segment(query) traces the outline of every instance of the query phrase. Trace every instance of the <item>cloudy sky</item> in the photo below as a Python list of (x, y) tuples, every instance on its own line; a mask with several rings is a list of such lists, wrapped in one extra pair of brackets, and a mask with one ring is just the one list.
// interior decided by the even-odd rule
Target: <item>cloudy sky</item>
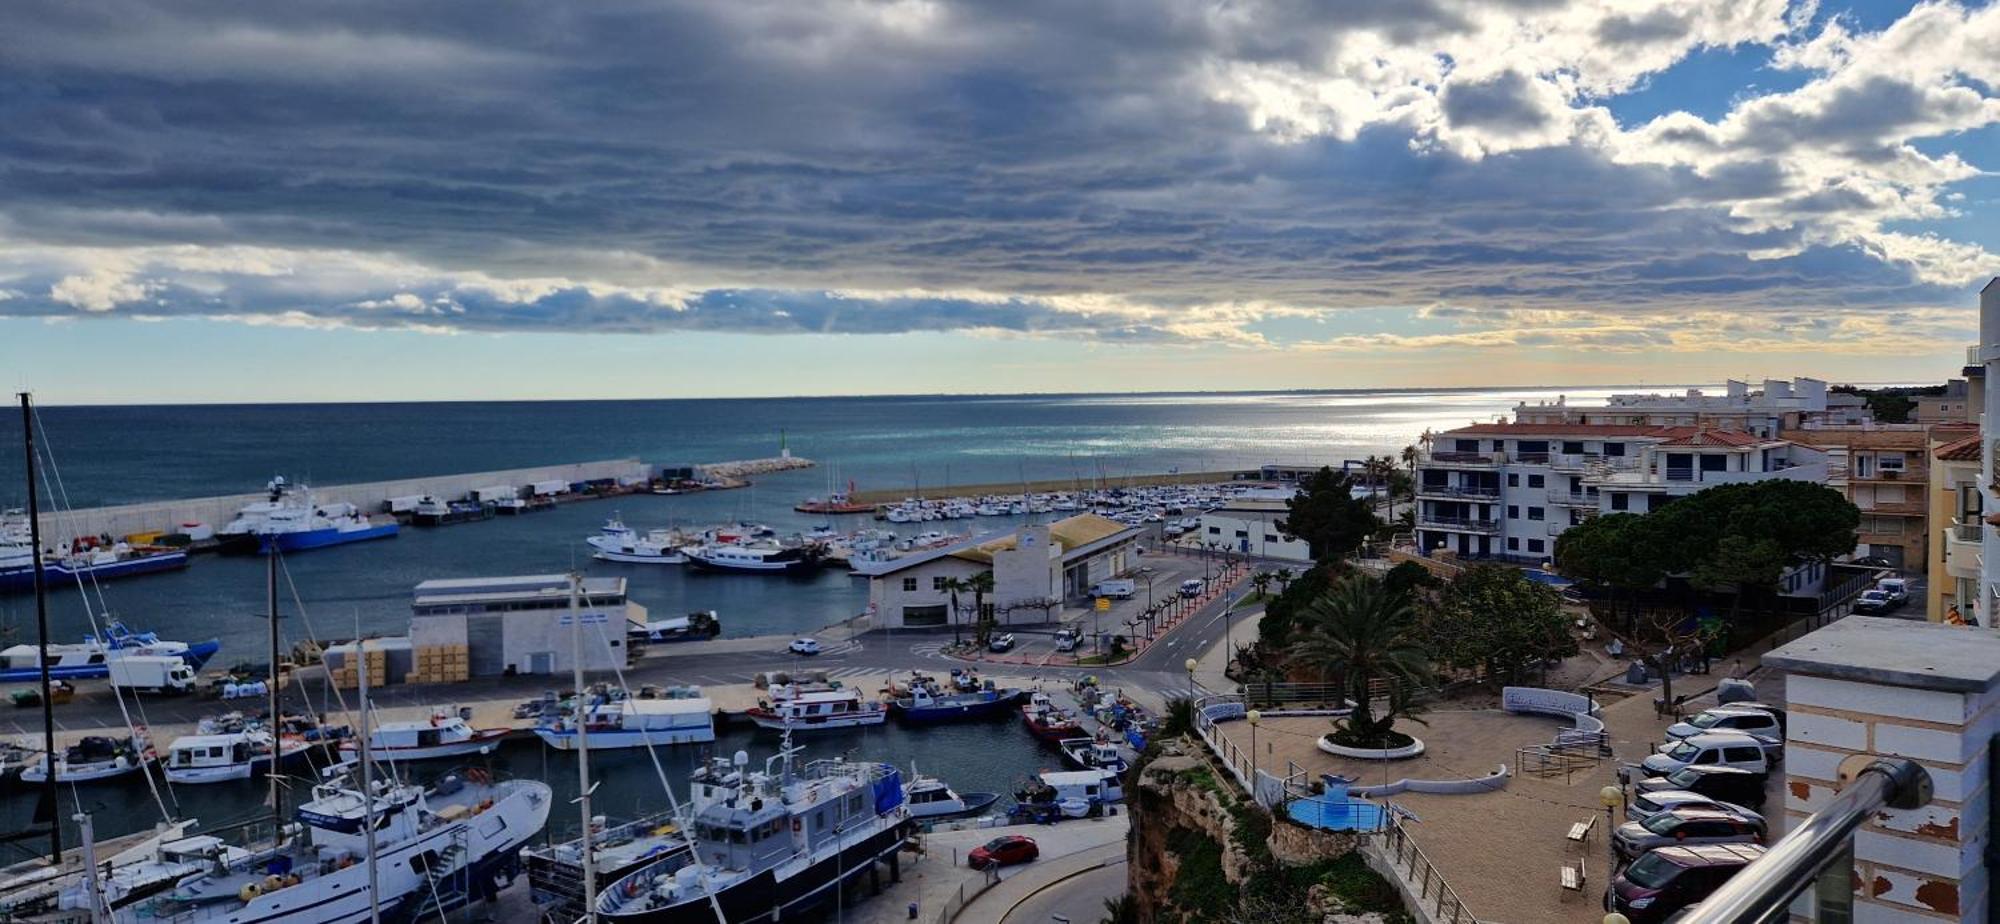
[(1975, 328), (1976, 291), (2000, 266), (2000, 6), (1781, 0), (1192, 0), (401, 2), (248, 3), (201, 0), (10, 0), (0, 17), (0, 365), (53, 401), (456, 398), (1683, 382), (1803, 374), (1867, 381), (1938, 379), (1954, 371)]

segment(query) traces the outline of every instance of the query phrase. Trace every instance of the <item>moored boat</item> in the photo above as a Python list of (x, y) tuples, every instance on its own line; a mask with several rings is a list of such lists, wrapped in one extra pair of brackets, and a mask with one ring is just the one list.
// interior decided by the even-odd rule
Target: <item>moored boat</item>
[[(86, 737), (65, 749), (55, 760), (55, 783), (64, 784), (93, 782), (121, 777), (138, 771), (155, 759), (155, 755), (142, 730), (128, 738), (121, 739), (99, 736)], [(30, 763), (21, 770), (20, 778), (23, 783), (36, 784), (48, 781), (50, 761), (44, 757)]]
[(857, 688), (808, 687), (797, 685), (781, 685), (771, 688), (769, 698), (745, 712), (759, 727), (776, 730), (813, 730), (878, 725), (886, 721), (888, 710), (881, 701), (864, 698)]
[[(589, 860), (599, 887), (610, 885), (645, 866), (658, 866), (670, 858), (678, 857), (691, 864), (690, 846), (672, 813), (662, 813), (630, 822), (611, 824), (602, 815), (592, 819)], [(586, 862), (583, 836), (568, 841), (524, 849), (522, 854), (529, 877), (531, 900), (541, 909), (545, 920), (572, 921), (584, 918), (583, 883)]]
[(393, 518), (385, 517), (380, 523), (351, 504), (343, 502), (316, 504), (309, 488), (294, 488), (281, 476), (267, 483), (268, 499), (241, 507), (236, 518), (216, 532), (223, 551), (291, 552), (396, 536), (400, 528)]
[(804, 574), (817, 570), (823, 563), (818, 547), (805, 545), (785, 547), (767, 543), (754, 544), (711, 544), (689, 549), (685, 552), (688, 562), (699, 570), (722, 573), (759, 574)]
[(918, 819), (946, 818), (977, 814), (992, 806), (1000, 797), (998, 793), (986, 792), (958, 793), (940, 779), (918, 775), (913, 767), (911, 780), (905, 787), (905, 796), (911, 816)]
[(1083, 726), (1067, 712), (1054, 705), (1045, 693), (1036, 692), (1031, 695), (1029, 702), (1021, 707), (1024, 723), (1031, 735), (1049, 744), (1058, 744), (1064, 740), (1077, 737), (1083, 734)]
[(690, 541), (678, 531), (659, 529), (651, 530), (642, 535), (615, 516), (601, 528), (598, 534), (586, 538), (585, 542), (593, 548), (593, 557), (600, 560), (634, 564), (685, 564), (689, 559), (681, 548)]
[(568, 709), (544, 719), (533, 731), (543, 742), (559, 750), (576, 750), (580, 739), (587, 740), (589, 750), (601, 750), (711, 742), (715, 739), (712, 701), (698, 695), (654, 699), (626, 698), (613, 701), (592, 703), (585, 713), (587, 725), (581, 737)]
[(42, 648), (25, 644), (0, 649), (0, 682), (39, 680), (45, 665), (50, 678), (67, 679), (100, 678), (109, 677), (111, 660), (128, 656), (171, 656), (181, 658), (197, 671), (219, 650), (220, 642), (214, 639), (194, 644), (163, 640), (149, 632), (132, 632), (121, 623), (112, 621), (102, 634), (88, 637), (80, 643), (55, 643)]
[(246, 728), (241, 730), (178, 737), (170, 743), (164, 765), (164, 772), (168, 780), (175, 783), (200, 784), (250, 779), (303, 759), (313, 745), (300, 736), (284, 735), (279, 737), (274, 748), (271, 734), (262, 728)]
[(917, 674), (901, 695), (891, 700), (892, 708), (900, 721), (915, 724), (976, 720), (1003, 714), (1019, 699), (1020, 691), (1014, 688), (996, 689), (989, 680), (982, 688), (975, 679), (973, 689), (947, 690), (929, 677)]
[(1101, 770), (1117, 775), (1122, 775), (1128, 767), (1128, 762), (1117, 746), (1110, 742), (1087, 737), (1077, 737), (1062, 740), (1058, 744), (1059, 748), (1072, 764), (1084, 770)]
[[(381, 722), (374, 725), (368, 746), (374, 760), (388, 762), (429, 760), (490, 753), (510, 731), (504, 728), (474, 728), (458, 713), (441, 710), (434, 713), (428, 721)], [(359, 742), (351, 738), (340, 744), (342, 755), (359, 754)]]

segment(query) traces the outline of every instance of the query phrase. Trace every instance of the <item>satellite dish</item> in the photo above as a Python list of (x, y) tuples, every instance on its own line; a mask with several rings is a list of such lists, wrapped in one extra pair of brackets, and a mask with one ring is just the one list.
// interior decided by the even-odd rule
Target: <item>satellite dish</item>
[(746, 766), (749, 761), (749, 756), (745, 750), (739, 750), (735, 752), (733, 762), (735, 766), (740, 768)]

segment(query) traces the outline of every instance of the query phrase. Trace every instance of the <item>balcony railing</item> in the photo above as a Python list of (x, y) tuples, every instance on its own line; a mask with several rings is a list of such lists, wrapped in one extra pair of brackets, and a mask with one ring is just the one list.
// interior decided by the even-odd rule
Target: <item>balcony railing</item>
[(1513, 460), (1522, 464), (1541, 465), (1549, 464), (1551, 460), (1551, 454), (1547, 452), (1518, 452), (1513, 455)]
[(1499, 497), (1501, 492), (1498, 487), (1438, 485), (1423, 485), (1418, 487), (1417, 494), (1421, 496), (1438, 496), (1443, 497), (1493, 499)]
[(1951, 524), (1950, 531), (1958, 541), (1977, 543), (1983, 541), (1983, 534), (1984, 524), (1975, 521), (1971, 523), (1961, 519)]
[(1594, 508), (1599, 506), (1600, 494), (1579, 492), (1575, 493), (1556, 490), (1552, 490), (1549, 496), (1550, 502), (1556, 506), (1579, 507), (1589, 507)]
[(1932, 797), (1932, 781), (1920, 765), (1901, 759), (1883, 759), (1873, 762), (1842, 789), (1823, 809), (1804, 820), (1762, 857), (1733, 876), (1686, 917), (1685, 924), (1727, 924), (1789, 920), (1788, 907), (1811, 888), (1820, 906), (1820, 920), (1849, 920), (1854, 896), (1853, 833), (1862, 823), (1884, 807), (1908, 811), (1929, 803)]
[(1419, 527), (1488, 533), (1497, 532), (1500, 525), (1497, 520), (1450, 517), (1431, 515), (1419, 515), (1418, 522)]
[(1506, 454), (1497, 452), (1454, 451), (1434, 451), (1423, 458), (1423, 463), (1445, 466), (1461, 466), (1468, 465), (1491, 466), (1506, 461)]

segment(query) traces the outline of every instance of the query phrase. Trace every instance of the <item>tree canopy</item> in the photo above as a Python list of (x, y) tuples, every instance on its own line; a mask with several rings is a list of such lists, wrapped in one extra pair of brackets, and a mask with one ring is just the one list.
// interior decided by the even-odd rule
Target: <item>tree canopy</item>
[(1559, 593), (1551, 586), (1532, 580), (1521, 570), (1493, 565), (1472, 565), (1444, 585), (1435, 605), (1424, 612), (1421, 620), (1426, 643), (1438, 661), (1451, 667), (1469, 670), (1483, 667), (1489, 680), (1504, 683), (1523, 682), (1545, 659), (1566, 657), (1577, 652), (1576, 644), (1569, 632)]
[(1287, 501), (1287, 517), (1277, 525), (1281, 531), (1306, 541), (1315, 562), (1344, 557), (1358, 548), (1381, 524), (1373, 510), (1373, 500), (1354, 497), (1355, 479), (1344, 473), (1323, 466), (1301, 483), (1299, 492)]
[[(1301, 635), (1291, 648), (1292, 662), (1340, 678), (1355, 706), (1353, 712), (1340, 724), (1342, 743), (1360, 747), (1398, 746), (1390, 738), (1395, 719), (1412, 714), (1414, 689), (1431, 681), (1430, 655), (1421, 642), (1411, 598), (1388, 591), (1380, 581), (1363, 574), (1350, 574), (1333, 584), (1304, 610)], [(1378, 713), (1371, 686), (1376, 679), (1388, 682), (1388, 694)]]

